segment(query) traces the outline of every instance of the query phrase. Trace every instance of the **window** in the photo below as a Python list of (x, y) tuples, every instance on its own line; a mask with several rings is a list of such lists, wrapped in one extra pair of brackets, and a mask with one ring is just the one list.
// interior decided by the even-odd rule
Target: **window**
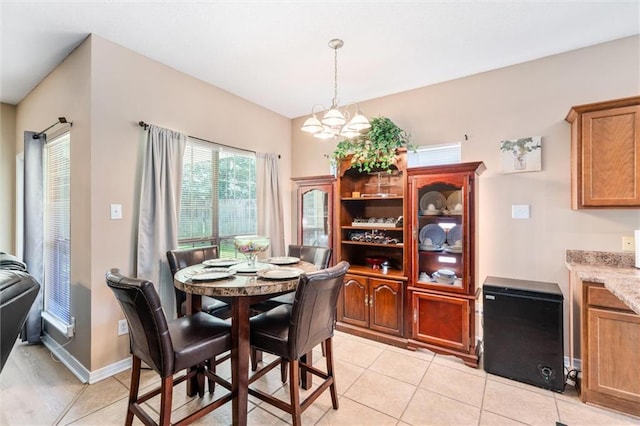
[(238, 235), (254, 234), (257, 232), (255, 155), (250, 152), (238, 150), (189, 138), (185, 150), (183, 161), (183, 175), (178, 239), (180, 247), (194, 247), (206, 245), (218, 245), (220, 249), (220, 257), (227, 258), (235, 257), (235, 249), (233, 245), (233, 238)]
[(409, 152), (407, 157), (408, 167), (418, 167), (457, 163), (461, 162), (461, 143), (459, 142), (443, 144), (422, 146), (418, 147), (416, 152)]
[(66, 325), (72, 325), (72, 319), (70, 313), (70, 134), (66, 133), (48, 142), (44, 150), (44, 161), (45, 167), (44, 184), (44, 308), (45, 318), (52, 318)]

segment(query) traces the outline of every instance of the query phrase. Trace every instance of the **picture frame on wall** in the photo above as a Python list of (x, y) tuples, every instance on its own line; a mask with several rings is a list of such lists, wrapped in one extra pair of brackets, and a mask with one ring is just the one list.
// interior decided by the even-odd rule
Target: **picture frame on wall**
[(542, 144), (540, 135), (535, 137), (528, 137), (500, 141), (501, 161), (501, 173), (510, 173), (533, 172), (542, 170), (541, 159)]

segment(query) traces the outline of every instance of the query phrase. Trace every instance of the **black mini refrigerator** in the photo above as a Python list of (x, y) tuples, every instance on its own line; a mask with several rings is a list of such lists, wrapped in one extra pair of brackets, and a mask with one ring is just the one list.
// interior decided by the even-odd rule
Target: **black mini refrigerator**
[(563, 340), (563, 295), (557, 284), (551, 283), (520, 280), (488, 276), (483, 285), (483, 326), (484, 332), (483, 347), (484, 369), (490, 373), (558, 392), (563, 392), (565, 382)]

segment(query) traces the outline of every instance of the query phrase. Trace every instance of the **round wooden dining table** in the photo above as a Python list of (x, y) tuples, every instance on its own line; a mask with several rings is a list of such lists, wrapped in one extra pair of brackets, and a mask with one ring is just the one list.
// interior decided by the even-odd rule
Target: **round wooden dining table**
[[(250, 306), (260, 301), (295, 290), (299, 281), (299, 277), (280, 279), (267, 279), (260, 277), (255, 273), (241, 273), (237, 272), (230, 277), (208, 281), (198, 279), (197, 275), (209, 271), (208, 267), (203, 264), (198, 264), (179, 270), (174, 277), (174, 286), (186, 293), (187, 315), (201, 310), (201, 299), (203, 295), (229, 300), (232, 307), (231, 327), (232, 343), (231, 353), (233, 425), (247, 425), (250, 339), (249, 328)], [(318, 269), (313, 263), (301, 261), (286, 267), (298, 268), (304, 272), (312, 272)], [(311, 379), (303, 376), (303, 387), (307, 388), (311, 386)], [(192, 385), (188, 389), (190, 396), (196, 392)], [(275, 269), (279, 266), (265, 264), (265, 268)]]

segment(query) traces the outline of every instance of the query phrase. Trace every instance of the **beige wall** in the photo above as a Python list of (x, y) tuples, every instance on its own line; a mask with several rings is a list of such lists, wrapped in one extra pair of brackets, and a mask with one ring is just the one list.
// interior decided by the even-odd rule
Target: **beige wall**
[[(117, 336), (117, 321), (124, 316), (104, 281), (104, 273), (112, 267), (120, 268), (124, 274), (133, 274), (135, 270), (135, 216), (138, 175), (143, 131), (136, 123), (141, 120), (216, 142), (249, 150), (281, 154), (281, 181), (285, 186), (288, 201), (290, 174), (290, 120), (231, 94), (195, 79), (96, 36), (91, 36), (18, 105), (16, 135), (27, 129), (42, 130), (64, 114), (73, 124), (71, 131), (72, 315), (76, 317), (76, 339), (65, 348), (89, 370), (94, 371), (129, 357), (128, 336)], [(109, 220), (109, 206), (112, 202), (123, 205), (123, 220)], [(285, 223), (290, 223), (290, 206), (285, 202)], [(21, 141), (17, 151), (23, 151)], [(289, 241), (289, 229), (284, 238)]]
[(15, 141), (16, 133), (15, 127), (16, 107), (5, 103), (0, 103), (0, 207), (0, 246), (0, 250), (8, 253), (15, 254), (15, 228), (14, 224), (15, 212), (15, 177), (16, 151), (16, 145)]
[[(387, 116), (411, 134), (413, 143), (419, 145), (461, 141), (463, 161), (484, 161), (488, 169), (480, 178), (479, 264), (478, 287), (488, 275), (528, 279), (558, 283), (568, 300), (568, 273), (564, 263), (565, 249), (621, 251), (621, 238), (640, 228), (640, 213), (638, 209), (589, 210), (573, 211), (570, 207), (570, 125), (563, 120), (572, 105), (631, 96), (640, 94), (640, 37), (636, 36), (468, 77), (364, 102), (359, 105), (367, 116)], [(542, 172), (500, 175), (499, 140), (542, 135)], [(329, 165), (323, 156), (333, 150), (336, 142), (322, 142), (298, 130), (306, 116), (292, 121), (293, 147), (292, 176), (318, 175), (328, 173)], [(530, 204), (532, 217), (527, 220), (511, 219), (511, 204)]]

